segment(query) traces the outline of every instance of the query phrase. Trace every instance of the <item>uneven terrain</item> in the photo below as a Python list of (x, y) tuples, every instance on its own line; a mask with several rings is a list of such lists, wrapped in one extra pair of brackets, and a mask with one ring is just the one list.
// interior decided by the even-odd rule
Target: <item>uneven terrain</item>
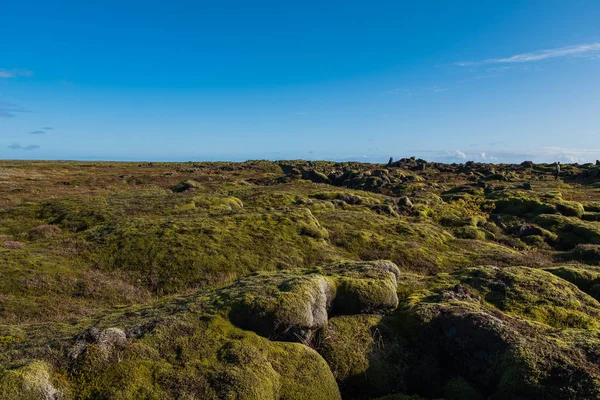
[(564, 165), (558, 180), (554, 178), (554, 165), (526, 162), (516, 165), (440, 164), (412, 158), (381, 165), (371, 164), (297, 161), (226, 163), (128, 163), (0, 161), (0, 399), (386, 399), (598, 399), (600, 393), (600, 163)]

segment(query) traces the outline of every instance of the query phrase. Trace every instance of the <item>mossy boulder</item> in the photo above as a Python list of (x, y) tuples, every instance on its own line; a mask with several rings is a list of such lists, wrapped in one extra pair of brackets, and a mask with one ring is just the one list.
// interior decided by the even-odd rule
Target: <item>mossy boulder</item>
[(600, 302), (600, 268), (598, 267), (574, 265), (569, 265), (565, 266), (549, 267), (545, 270), (577, 286), (582, 291), (593, 297)]
[(573, 261), (577, 261), (582, 263), (596, 265), (600, 265), (600, 245), (584, 244), (579, 244), (574, 249), (567, 253), (562, 256), (563, 259)]
[(231, 196), (218, 197), (216, 196), (197, 196), (193, 198), (193, 202), (196, 208), (206, 209), (214, 212), (223, 211), (228, 211), (235, 210), (243, 208), (243, 202), (238, 198)]
[(264, 273), (242, 278), (218, 292), (214, 302), (217, 307), (230, 309), (229, 316), (234, 323), (242, 328), (251, 330), (265, 337), (294, 341), (310, 341), (314, 333), (324, 327), (327, 323), (329, 313), (340, 314), (353, 314), (377, 312), (393, 309), (398, 306), (397, 285), (398, 268), (392, 263), (383, 261), (373, 262), (343, 263), (313, 270), (291, 270), (272, 273)]
[(469, 268), (454, 274), (461, 282), (475, 289), (487, 302), (503, 312), (518, 315), (524, 318), (558, 328), (600, 329), (600, 311), (598, 302), (580, 290), (574, 285), (543, 270), (524, 267), (516, 267), (498, 268), (488, 267), (486, 268)]
[(263, 336), (272, 338), (285, 339), (289, 341), (310, 339), (314, 332), (326, 325), (327, 321), (327, 311), (335, 294), (335, 286), (324, 277), (316, 274), (300, 275), (285, 273), (261, 274), (240, 279), (232, 285), (218, 292), (217, 303), (231, 307), (230, 318), (238, 326), (254, 331)]
[(529, 217), (541, 214), (547, 214), (555, 212), (555, 208), (552, 204), (541, 201), (539, 199), (530, 197), (526, 194), (521, 192), (516, 193), (503, 194), (500, 199), (494, 201), (496, 213), (524, 217)]
[(587, 212), (600, 212), (600, 201), (596, 201), (598, 202), (590, 202), (584, 203), (584, 210)]
[(585, 211), (583, 205), (579, 203), (571, 201), (561, 201), (556, 203), (556, 207), (557, 211), (566, 216), (573, 217), (582, 218)]
[(482, 394), (475, 389), (473, 387), (471, 384), (462, 378), (458, 377), (447, 382), (444, 391), (444, 398), (451, 400), (483, 400), (486, 398)]
[(400, 272), (398, 268), (394, 263), (387, 261), (370, 261), (372, 262), (345, 263), (335, 264), (327, 270), (327, 274), (333, 277), (336, 284), (336, 296), (333, 302), (333, 314), (353, 314), (374, 313), (395, 309), (398, 305), (397, 289)]
[(129, 344), (122, 350), (119, 360), (108, 361), (96, 358), (78, 366), (70, 372), (78, 399), (114, 398), (132, 400), (141, 398), (150, 399), (178, 399), (182, 398), (221, 399), (225, 398), (270, 400), (275, 399), (323, 399), (340, 399), (339, 389), (331, 372), (324, 359), (309, 347), (296, 343), (272, 342), (253, 333), (233, 327), (227, 320), (215, 315), (195, 315), (189, 313), (165, 322), (143, 338)]
[[(594, 398), (600, 394), (599, 373), (594, 361), (598, 350), (592, 350), (599, 342), (597, 334), (598, 303), (573, 285), (544, 271), (515, 267), (506, 270), (484, 267), (462, 271), (447, 277), (438, 277), (432, 281), (433, 292), (426, 292), (407, 309), (402, 310), (402, 329), (416, 350), (415, 356), (419, 361), (413, 363), (406, 379), (410, 391), (432, 397), (452, 394), (453, 390), (465, 390), (457, 398), (467, 398), (465, 392), (474, 398), (536, 398), (559, 399), (576, 394), (584, 398)], [(452, 387), (457, 385), (457, 375), (460, 380), (460, 388)], [(456, 279), (462, 283), (452, 286)]]
[(74, 232), (79, 232), (113, 220), (120, 214), (120, 211), (114, 210), (106, 199), (93, 197), (89, 198), (68, 198), (46, 201), (41, 204), (38, 216), (49, 224), (62, 227)]
[(458, 228), (455, 232), (455, 236), (462, 239), (485, 240), (495, 239), (494, 235), (490, 232), (480, 228), (473, 226), (468, 225)]
[(201, 187), (201, 184), (193, 180), (189, 179), (181, 182), (171, 188), (171, 190), (175, 193), (180, 193), (195, 190)]
[(571, 249), (580, 244), (600, 244), (600, 222), (589, 222), (560, 215), (553, 215), (543, 214), (536, 217), (533, 222), (542, 227), (553, 232), (558, 235), (558, 242), (561, 247)]
[(586, 221), (592, 221), (596, 222), (600, 221), (600, 212), (585, 212), (581, 218)]
[(544, 237), (540, 235), (532, 235), (521, 238), (523, 242), (530, 246), (538, 248), (549, 248)]
[(102, 270), (124, 273), (156, 293), (171, 293), (186, 287), (197, 287), (209, 284), (229, 282), (234, 278), (257, 270), (273, 270), (277, 268), (308, 265), (330, 256), (325, 239), (330, 235), (308, 208), (267, 212), (240, 208), (233, 212), (226, 210), (209, 214), (178, 215), (160, 218), (135, 217), (102, 225), (86, 232), (85, 238), (90, 247), (86, 256)]
[(4, 371), (0, 370), (0, 398), (8, 400), (59, 400), (64, 398), (65, 393), (57, 387), (64, 386), (64, 382), (58, 380), (54, 375), (52, 368), (48, 363), (40, 361), (35, 361), (22, 366)]

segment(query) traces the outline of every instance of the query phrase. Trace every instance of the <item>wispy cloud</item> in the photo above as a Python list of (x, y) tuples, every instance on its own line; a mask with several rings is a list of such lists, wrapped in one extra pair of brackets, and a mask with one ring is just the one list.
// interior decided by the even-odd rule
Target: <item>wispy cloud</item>
[(433, 86), (419, 89), (399, 88), (394, 88), (387, 91), (380, 95), (403, 95), (408, 96), (417, 95), (421, 95), (429, 93), (440, 93), (449, 90), (445, 87)]
[(384, 94), (388, 95), (393, 94), (410, 94), (411, 92), (411, 90), (407, 88), (395, 88), (389, 90), (382, 94)]
[(10, 144), (7, 148), (14, 150), (22, 150), (29, 151), (38, 149), (41, 147), (38, 145), (33, 145), (21, 146), (21, 145), (17, 143)]
[(495, 148), (483, 150), (471, 150), (466, 152), (456, 151), (430, 151), (424, 158), (437, 161), (448, 162), (459, 162), (466, 161), (489, 162), (520, 163), (525, 160), (530, 160), (536, 162), (552, 162), (559, 161), (565, 163), (578, 163), (595, 162), (595, 160), (600, 159), (600, 149), (579, 149), (556, 147), (542, 147), (542, 148), (522, 150), (500, 149)]
[(37, 130), (29, 132), (29, 134), (36, 135), (41, 135), (46, 133), (46, 131), (42, 130)]
[(454, 63), (454, 65), (463, 67), (490, 64), (501, 64), (524, 63), (540, 61), (548, 59), (564, 57), (576, 57), (597, 58), (600, 54), (600, 43), (593, 43), (589, 44), (583, 44), (543, 50), (526, 53), (518, 54), (503, 58), (492, 58), (480, 61), (463, 61)]
[(17, 115), (17, 113), (22, 113), (27, 112), (29, 111), (15, 104), (0, 101), (0, 118), (8, 118), (13, 117)]
[(0, 79), (4, 78), (27, 77), (34, 75), (31, 71), (23, 69), (0, 69)]
[(467, 157), (465, 153), (459, 150), (456, 150), (454, 153), (455, 156), (461, 159), (465, 160)]

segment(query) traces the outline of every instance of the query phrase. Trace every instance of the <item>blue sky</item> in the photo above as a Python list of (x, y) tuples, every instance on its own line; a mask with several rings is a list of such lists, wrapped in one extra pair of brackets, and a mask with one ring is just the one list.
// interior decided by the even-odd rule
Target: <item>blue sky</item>
[(101, 2), (19, 0), (0, 3), (0, 159), (201, 160), (288, 159), (292, 158), (379, 161), (413, 155), (431, 160), (546, 161), (594, 161), (600, 157), (600, 7), (599, 1), (317, 1), (119, 1), (105, 0)]

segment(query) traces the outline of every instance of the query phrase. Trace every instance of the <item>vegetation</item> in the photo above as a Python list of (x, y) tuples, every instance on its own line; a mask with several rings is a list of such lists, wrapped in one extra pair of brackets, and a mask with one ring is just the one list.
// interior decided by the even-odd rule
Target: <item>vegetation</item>
[(564, 165), (561, 180), (555, 180), (552, 165), (440, 164), (405, 158), (389, 165), (300, 161), (227, 163), (152, 163), (0, 162), (0, 369), (0, 399), (409, 399), (600, 398), (600, 302), (600, 187), (596, 165)]

